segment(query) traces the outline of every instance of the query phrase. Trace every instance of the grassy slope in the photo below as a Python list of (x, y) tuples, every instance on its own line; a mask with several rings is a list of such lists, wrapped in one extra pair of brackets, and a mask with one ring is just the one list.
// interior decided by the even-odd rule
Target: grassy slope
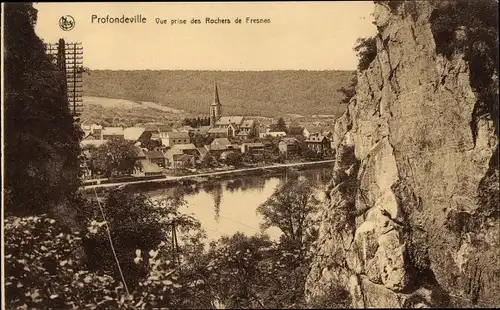
[(150, 70), (132, 71), (118, 71), (100, 70), (92, 72), (84, 77), (84, 96), (93, 96), (126, 99), (136, 101), (151, 101), (196, 114), (206, 114), (208, 106), (213, 99), (213, 84), (216, 80), (218, 84), (220, 98), (225, 114), (236, 114), (274, 116), (290, 113), (306, 115), (321, 114), (333, 114), (340, 115), (346, 106), (340, 105), (341, 95), (337, 90), (341, 87), (347, 86), (354, 72), (350, 71), (154, 71)]

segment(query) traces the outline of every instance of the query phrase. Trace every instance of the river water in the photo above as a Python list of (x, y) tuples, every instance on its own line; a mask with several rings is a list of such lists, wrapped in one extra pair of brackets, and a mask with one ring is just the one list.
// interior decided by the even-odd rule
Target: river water
[[(273, 177), (251, 176), (244, 176), (227, 180), (220, 180), (179, 188), (158, 189), (142, 191), (142, 193), (154, 199), (174, 195), (178, 192), (182, 192), (187, 203), (187, 207), (180, 210), (197, 218), (206, 232), (208, 241), (216, 240), (224, 235), (232, 235), (237, 232), (241, 232), (249, 236), (260, 233), (261, 216), (256, 211), (257, 207), (268, 199), (279, 185), (288, 179), (297, 178), (305, 178), (314, 184), (316, 191), (316, 198), (324, 200), (324, 191), (332, 175), (332, 164), (324, 167), (298, 171), (287, 171)], [(280, 236), (281, 232), (278, 228), (272, 227), (265, 231), (271, 238), (276, 240)]]

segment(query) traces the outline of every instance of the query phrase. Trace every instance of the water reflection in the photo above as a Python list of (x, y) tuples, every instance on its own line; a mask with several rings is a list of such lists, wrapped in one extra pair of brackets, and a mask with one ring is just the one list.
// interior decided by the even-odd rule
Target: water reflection
[[(307, 179), (317, 186), (317, 198), (323, 201), (324, 197), (323, 191), (332, 176), (331, 167), (300, 171), (289, 171), (277, 176), (249, 176), (227, 180), (213, 180), (197, 184), (185, 185), (181, 187), (149, 191), (144, 194), (156, 198), (182, 194), (189, 205), (182, 211), (193, 214), (201, 223), (207, 234), (209, 240), (217, 239), (224, 235), (231, 235), (237, 232), (241, 232), (248, 235), (253, 235), (260, 232), (261, 215), (256, 212), (256, 208), (270, 197), (278, 186), (284, 182), (302, 177)], [(266, 232), (274, 239), (278, 239), (282, 232), (277, 228), (269, 228)]]

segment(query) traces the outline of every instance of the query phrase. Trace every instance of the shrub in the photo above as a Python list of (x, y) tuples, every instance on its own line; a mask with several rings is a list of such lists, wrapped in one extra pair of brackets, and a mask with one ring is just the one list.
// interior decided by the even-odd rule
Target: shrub
[(367, 70), (371, 63), (376, 57), (377, 54), (376, 37), (370, 37), (368, 38), (358, 38), (355, 46), (353, 50), (357, 53), (358, 59), (358, 70), (361, 71)]
[[(450, 58), (454, 53), (459, 52), (464, 54), (464, 58), (469, 64), (471, 85), (478, 95), (478, 103), (475, 110), (475, 117), (487, 112), (492, 118), (498, 135), (498, 86), (497, 82), (499, 62), (498, 23), (498, 0), (484, 0), (482, 1), (444, 1), (436, 2), (436, 7), (433, 12), (430, 20), (433, 34), (436, 45), (436, 52)], [(466, 35), (460, 39), (455, 38), (455, 31), (461, 27)]]
[(310, 308), (323, 309), (336, 309), (334, 308), (342, 309), (349, 308), (352, 302), (351, 297), (348, 291), (344, 288), (337, 284), (332, 284), (332, 285), (328, 292), (320, 297), (313, 299), (310, 303)]

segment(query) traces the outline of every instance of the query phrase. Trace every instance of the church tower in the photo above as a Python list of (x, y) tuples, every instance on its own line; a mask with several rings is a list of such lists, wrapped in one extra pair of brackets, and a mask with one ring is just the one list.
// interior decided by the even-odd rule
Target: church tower
[(216, 82), (214, 85), (214, 100), (212, 104), (210, 106), (210, 125), (212, 128), (222, 115), (222, 105), (220, 104), (217, 86)]

